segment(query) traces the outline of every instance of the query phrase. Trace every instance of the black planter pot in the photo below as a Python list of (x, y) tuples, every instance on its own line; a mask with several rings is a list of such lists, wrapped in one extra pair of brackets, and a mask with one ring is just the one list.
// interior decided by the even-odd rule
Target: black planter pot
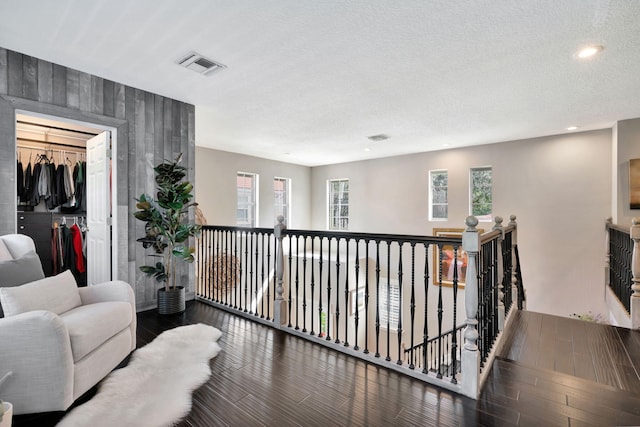
[(163, 288), (158, 288), (157, 297), (158, 313), (163, 315), (180, 313), (185, 311), (185, 288), (182, 286), (178, 286), (167, 291)]

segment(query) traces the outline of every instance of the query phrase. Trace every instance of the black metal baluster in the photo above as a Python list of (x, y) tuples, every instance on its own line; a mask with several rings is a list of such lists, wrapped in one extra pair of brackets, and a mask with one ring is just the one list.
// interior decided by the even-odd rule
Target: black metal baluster
[(315, 237), (311, 237), (311, 281), (310, 285), (311, 291), (311, 307), (310, 314), (311, 324), (310, 335), (313, 336), (315, 335), (314, 326), (314, 316), (315, 314), (314, 310), (315, 292), (315, 275), (314, 273), (315, 269), (314, 262), (315, 256), (314, 247)]
[(345, 333), (344, 346), (347, 347), (349, 346), (348, 333), (349, 307), (349, 252), (349, 248), (350, 240), (345, 238), (346, 247), (345, 268), (345, 279), (344, 296), (345, 294), (344, 302), (345, 300), (344, 309), (344, 325)]
[(247, 256), (249, 271), (248, 284), (248, 288), (245, 288), (245, 306), (244, 311), (248, 312), (251, 307), (249, 298), (252, 293), (253, 275), (253, 233), (247, 232), (248, 244), (248, 251)]
[(428, 328), (428, 292), (430, 275), (429, 272), (429, 267), (428, 250), (430, 245), (426, 243), (424, 245), (425, 250), (424, 269), (423, 277), (424, 297), (424, 316), (423, 337), (422, 360), (422, 372), (426, 374), (429, 367), (427, 361), (427, 344), (429, 339)]
[(404, 243), (398, 240), (399, 249), (399, 253), (398, 278), (398, 316), (397, 333), (398, 353), (398, 357), (397, 364), (402, 365), (401, 353), (402, 349), (402, 339), (403, 327), (402, 322), (403, 292), (403, 264), (402, 251)]
[(380, 294), (379, 290), (380, 282), (380, 258), (379, 249), (380, 241), (377, 240), (375, 241), (376, 245), (376, 318), (375, 322), (376, 338), (376, 346), (375, 357), (380, 357), (379, 348), (380, 324)]
[[(260, 318), (264, 320), (264, 243), (265, 233), (260, 233), (261, 238), (260, 245), (261, 250), (260, 257), (260, 293), (259, 291), (260, 297)], [(266, 285), (269, 286), (269, 284)]]
[(365, 299), (364, 303), (365, 311), (365, 332), (364, 334), (365, 338), (364, 355), (369, 353), (368, 343), (369, 327), (369, 280), (369, 244), (370, 240), (365, 239), (365, 256), (366, 254), (365, 263)]
[(391, 241), (387, 240), (387, 264), (387, 300), (385, 301), (386, 307), (387, 320), (386, 325), (386, 354), (385, 361), (391, 361), (390, 352), (390, 334), (391, 300), (391, 261), (390, 257), (391, 249)]
[(295, 240), (296, 248), (296, 255), (295, 260), (296, 258), (295, 269), (295, 297), (296, 301), (295, 310), (295, 330), (300, 330), (299, 323), (299, 310), (300, 306), (299, 293), (299, 259), (300, 261), (299, 252), (299, 245), (300, 235), (297, 235)]
[(414, 354), (414, 338), (415, 316), (416, 307), (415, 290), (415, 242), (411, 242), (411, 286), (410, 309), (410, 344), (411, 348), (410, 355), (410, 362), (409, 369), (415, 369)]
[(270, 319), (270, 310), (271, 292), (270, 294), (271, 276), (275, 282), (276, 275), (275, 277), (275, 258), (274, 256), (273, 267), (274, 274), (273, 277), (270, 273), (271, 257), (271, 241), (272, 243), (271, 235), (269, 233), (267, 243), (267, 274), (266, 295), (267, 309), (266, 320), (269, 321)]
[[(323, 307), (322, 300), (323, 302), (322, 295), (322, 284), (323, 262), (323, 239), (321, 236), (319, 239), (320, 243), (319, 254), (319, 305), (318, 309), (319, 323), (319, 336), (322, 337), (324, 332), (323, 333), (322, 315)], [(326, 326), (326, 321), (325, 324)]]
[(246, 253), (247, 249), (246, 234), (244, 231), (240, 231), (239, 234), (240, 245), (239, 252), (239, 263), (240, 267), (239, 272), (240, 276), (239, 276), (237, 296), (237, 304), (236, 308), (239, 310), (243, 310), (243, 297), (243, 278), (246, 287), (247, 273), (247, 266)]
[(340, 238), (336, 238), (336, 301), (336, 316), (335, 320), (336, 334), (335, 344), (340, 343), (339, 335), (340, 321), (340, 302), (339, 304), (340, 295)]
[[(253, 313), (257, 318), (258, 314), (258, 293), (260, 285), (259, 282), (260, 280), (258, 267), (259, 265), (259, 257), (260, 255), (259, 244), (261, 232), (255, 232), (255, 276), (255, 283), (254, 281), (255, 286), (253, 289), (253, 299), (252, 306)], [(253, 307), (255, 305), (255, 310)]]
[(331, 258), (330, 260), (331, 254), (331, 242), (333, 238), (329, 237), (328, 242), (328, 258), (329, 270), (327, 273), (327, 313), (326, 317), (327, 333), (326, 339), (327, 341), (331, 340), (330, 334), (331, 316), (330, 310), (331, 292)]
[(247, 310), (247, 301), (249, 301), (249, 284), (251, 281), (251, 256), (249, 255), (251, 252), (251, 238), (248, 231), (245, 234), (244, 256), (245, 264), (247, 268), (245, 272), (244, 279), (244, 304), (243, 310), (245, 313), (250, 310)]
[(306, 318), (307, 298), (306, 291), (307, 285), (306, 287), (307, 255), (307, 236), (305, 235), (303, 239), (303, 300), (302, 304), (303, 310), (303, 325), (302, 332), (307, 332), (306, 323)]
[(355, 266), (355, 283), (354, 300), (355, 298), (354, 313), (355, 334), (354, 341), (354, 350), (359, 351), (358, 341), (359, 319), (359, 300), (358, 296), (359, 284), (359, 273), (360, 269), (359, 258), (359, 245), (360, 239), (355, 240), (356, 245)]
[(241, 285), (243, 266), (241, 258), (242, 250), (242, 232), (237, 231), (235, 236), (236, 242), (234, 253), (235, 258), (237, 267), (237, 276), (234, 281), (234, 288), (233, 297), (234, 303), (233, 308), (236, 309), (238, 308), (238, 292), (241, 291)]
[[(442, 373), (440, 368), (442, 364), (443, 360), (442, 349), (442, 329), (443, 309), (442, 286), (442, 275), (443, 253), (443, 244), (438, 244), (439, 252), (439, 281), (438, 304), (437, 314), (438, 320), (438, 335), (437, 362), (438, 366), (436, 366), (437, 374), (437, 378), (442, 378)], [(455, 260), (455, 253), (454, 258)]]
[(224, 256), (222, 260), (223, 262), (223, 271), (222, 269), (224, 283), (221, 283), (221, 298), (224, 305), (228, 305), (227, 302), (227, 289), (228, 285), (227, 281), (229, 277), (229, 266), (230, 268), (229, 250), (230, 232), (228, 229), (225, 233), (224, 246)]
[(458, 283), (459, 279), (458, 275), (457, 254), (458, 250), (459, 251), (463, 249), (460, 247), (456, 247), (455, 252), (455, 256), (453, 276), (453, 324), (451, 336), (451, 346), (450, 369), (452, 369), (452, 377), (451, 382), (457, 385), (457, 380), (455, 375), (456, 371), (456, 366), (457, 360), (456, 356), (457, 346), (457, 338), (455, 333), (457, 325), (457, 299)]
[[(292, 244), (294, 236), (289, 234), (289, 241), (288, 272), (289, 272), (287, 280), (288, 294), (288, 324), (287, 326), (291, 328), (293, 326), (291, 322), (292, 318), (292, 294), (293, 290), (291, 285), (292, 269), (292, 257), (293, 253), (292, 248)], [(297, 310), (297, 300), (296, 302), (296, 312)]]

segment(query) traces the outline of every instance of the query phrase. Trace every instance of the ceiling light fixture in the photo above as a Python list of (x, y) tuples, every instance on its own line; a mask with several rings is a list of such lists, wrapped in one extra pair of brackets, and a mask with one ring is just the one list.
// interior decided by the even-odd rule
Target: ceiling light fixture
[(578, 127), (576, 126), (571, 126), (567, 127), (568, 132), (569, 131), (573, 131), (578, 129)]
[(390, 138), (390, 136), (385, 134), (378, 134), (376, 135), (368, 136), (367, 138), (372, 141), (376, 142), (386, 140)]
[(581, 59), (584, 59), (592, 57), (601, 52), (604, 48), (603, 46), (599, 45), (591, 45), (585, 47), (581, 49), (577, 52), (577, 57)]

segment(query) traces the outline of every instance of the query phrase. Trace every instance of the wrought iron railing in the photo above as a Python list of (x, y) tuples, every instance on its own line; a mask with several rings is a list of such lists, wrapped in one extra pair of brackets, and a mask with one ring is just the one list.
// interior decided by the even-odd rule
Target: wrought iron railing
[[(512, 237), (515, 231), (515, 221), (503, 229), (500, 219), (493, 231), (481, 236), (482, 248), (474, 253), (463, 249), (463, 237), (421, 236), (300, 230), (288, 230), (280, 223), (275, 229), (203, 226), (197, 251), (198, 298), (215, 305), (366, 360), (475, 397), (477, 391), (461, 391), (460, 385), (463, 351), (463, 330), (471, 327), (460, 304), (468, 305), (465, 286), (470, 287), (478, 297), (473, 303), (476, 307), (479, 338), (480, 362), (484, 363), (496, 337), (504, 325), (505, 314), (511, 308), (513, 272)], [(474, 269), (467, 270), (473, 257)]]
[(631, 314), (631, 302), (633, 278), (632, 265), (632, 259), (634, 247), (634, 241), (631, 239), (630, 230), (607, 222), (608, 242), (608, 285), (624, 307), (627, 313)]

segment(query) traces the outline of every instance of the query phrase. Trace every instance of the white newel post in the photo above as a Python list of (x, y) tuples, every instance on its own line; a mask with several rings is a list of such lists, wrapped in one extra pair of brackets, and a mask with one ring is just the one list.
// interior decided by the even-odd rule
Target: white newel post
[(277, 328), (279, 328), (287, 323), (286, 301), (283, 296), (284, 291), (283, 286), (284, 261), (283, 248), (283, 238), (282, 231), (286, 229), (286, 227), (283, 222), (285, 217), (279, 216), (277, 217), (278, 222), (274, 229), (274, 233), (277, 243), (276, 266), (276, 293), (274, 303), (274, 323)]
[(478, 221), (476, 217), (470, 216), (465, 219), (467, 227), (462, 236), (462, 241), (463, 249), (468, 255), (468, 263), (466, 275), (465, 297), (466, 327), (464, 331), (464, 345), (462, 351), (461, 361), (462, 375), (462, 393), (467, 396), (477, 400), (479, 390), (480, 356), (478, 349), (477, 342), (479, 335), (477, 330), (478, 294), (477, 265), (480, 247), (480, 236), (476, 228)]
[(632, 272), (632, 281), (631, 288), (633, 292), (630, 302), (632, 329), (640, 329), (640, 216), (632, 219), (632, 224), (630, 230), (630, 236), (633, 241), (633, 247), (631, 268)]
[[(509, 225), (514, 227), (512, 234), (512, 245), (511, 249), (512, 253), (512, 270), (511, 268), (512, 275), (511, 279), (512, 293), (512, 303), (515, 302), (516, 306), (520, 296), (517, 284), (518, 281), (516, 268), (517, 268), (516, 248), (517, 246), (517, 228), (516, 215), (510, 215), (510, 220)], [(524, 304), (527, 304), (523, 301), (523, 309), (525, 309)]]
[(504, 279), (504, 262), (503, 258), (504, 232), (504, 227), (502, 226), (503, 218), (499, 216), (495, 216), (495, 224), (493, 228), (494, 231), (499, 231), (500, 235), (497, 240), (497, 275), (498, 281), (497, 285), (498, 299), (498, 330), (500, 331), (504, 330), (505, 316), (504, 291), (503, 281)]

